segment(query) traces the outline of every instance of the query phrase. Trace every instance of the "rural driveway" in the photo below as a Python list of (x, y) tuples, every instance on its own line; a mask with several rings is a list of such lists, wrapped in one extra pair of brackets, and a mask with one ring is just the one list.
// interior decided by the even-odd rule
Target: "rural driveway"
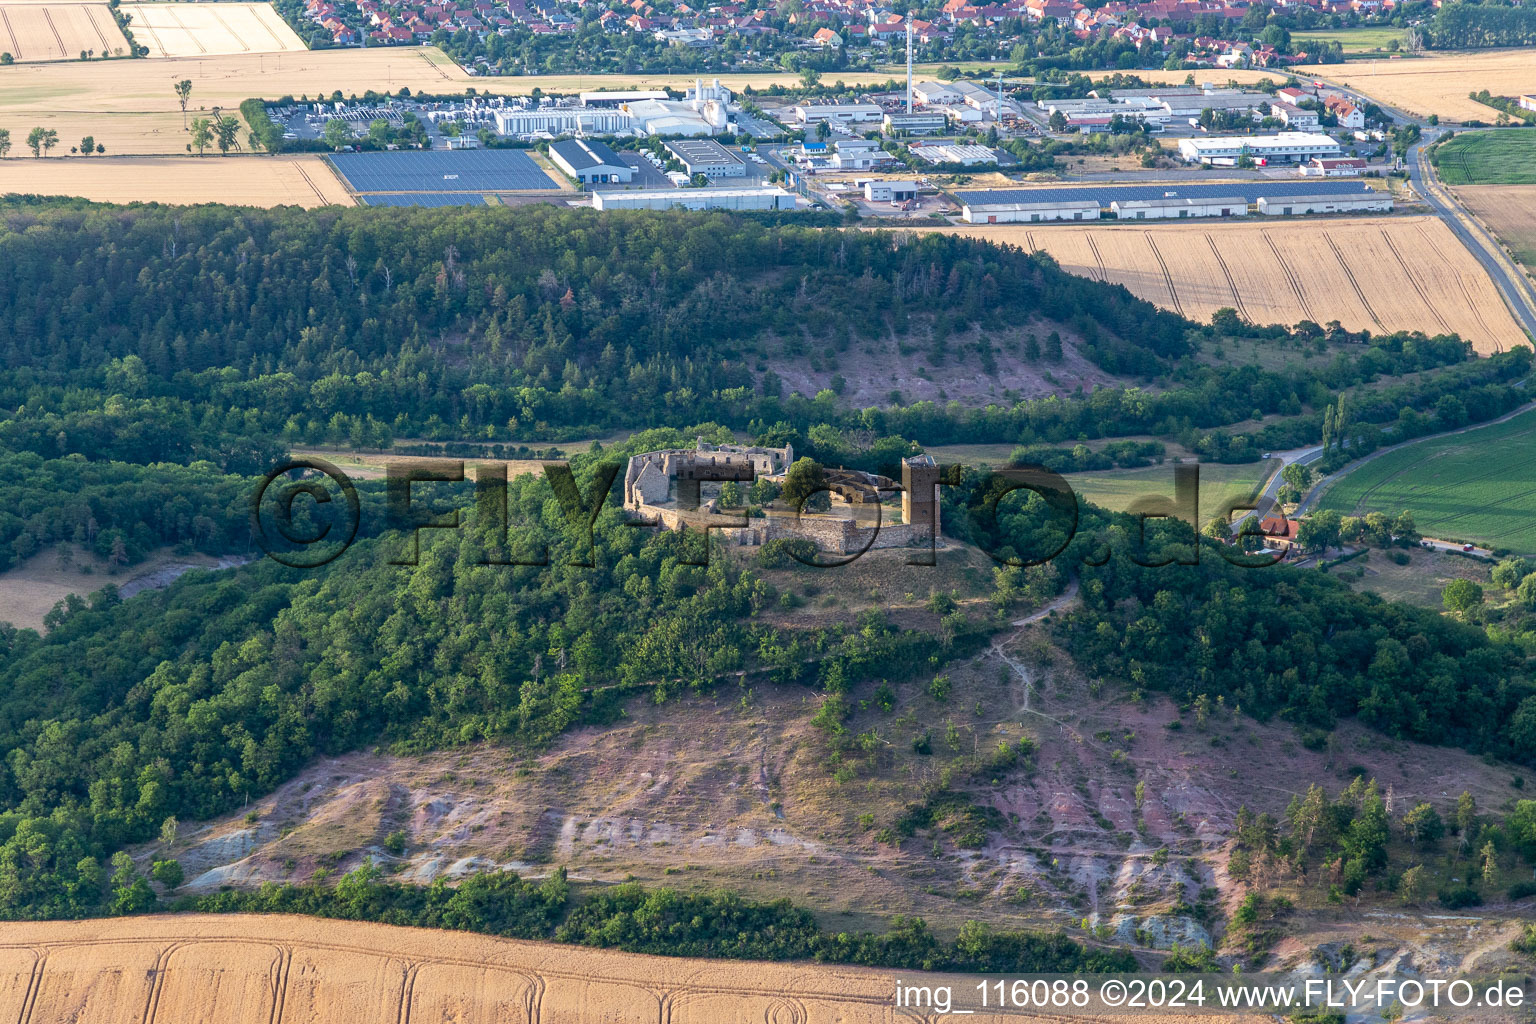
[(1245, 515), (1231, 525), (1232, 532), (1236, 533), (1247, 519), (1254, 515), (1264, 516), (1273, 506), (1283, 482), (1282, 475), (1284, 468), (1292, 464), (1309, 465), (1321, 458), (1323, 451), (1321, 445), (1269, 454), (1268, 459), (1279, 459), (1280, 465), (1273, 469), (1265, 485), (1256, 498), (1259, 508)]
[(1420, 542), (1421, 547), (1438, 551), (1459, 553), (1491, 559), (1493, 555), (1491, 549), (1475, 545), (1468, 547), (1462, 543), (1431, 538), (1422, 538)]
[(1463, 244), (1486, 269), (1519, 324), (1532, 338), (1536, 338), (1536, 306), (1522, 272), (1509, 258), (1502, 247), (1460, 204), (1451, 193), (1440, 185), (1433, 169), (1424, 157), (1424, 147), (1436, 140), (1426, 137), (1409, 149), (1408, 160), (1410, 180), (1417, 191), (1447, 224)]

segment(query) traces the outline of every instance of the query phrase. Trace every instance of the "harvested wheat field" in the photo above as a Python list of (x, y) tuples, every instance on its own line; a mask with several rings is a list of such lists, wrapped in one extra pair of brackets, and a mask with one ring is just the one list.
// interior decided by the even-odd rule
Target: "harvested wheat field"
[(0, 50), (20, 62), (79, 60), (83, 52), (98, 57), (107, 54), (127, 53), (128, 42), (112, 17), (110, 9), (103, 3), (7, 3), (0, 3)]
[(200, 2), (196, 3), (125, 3), (120, 9), (131, 18), (129, 25), (138, 43), (148, 47), (150, 57), (192, 57), (229, 54), (304, 51), (305, 44), (275, 10), (271, 3)]
[(1514, 255), (1524, 266), (1528, 274), (1536, 274), (1536, 185), (1461, 186), (1454, 189), (1455, 194)]
[[(57, 129), (64, 140), (91, 134), (114, 154), (183, 154), (189, 140), (171, 83), (182, 78), (194, 82), (189, 113), (219, 106), (232, 111), (247, 98), (327, 94), (339, 89), (346, 95), (411, 88), (413, 92), (454, 93), (473, 87), (483, 93), (526, 94), (538, 87), (546, 92), (671, 87), (680, 90), (695, 80), (683, 75), (606, 75), (519, 76), (496, 79), (469, 76), (436, 47), (377, 47), (101, 62), (44, 63), (0, 68), (0, 109), (8, 126), (40, 126)], [(798, 81), (793, 74), (720, 75), (722, 82), (734, 89)], [(850, 83), (888, 80), (887, 74), (838, 75)]]
[(0, 192), (75, 197), (114, 203), (151, 202), (182, 205), (218, 203), (264, 207), (287, 205), (314, 207), (332, 204), (353, 206), (352, 199), (327, 162), (317, 155), (273, 156), (121, 157), (102, 157), (7, 161), (0, 170)]
[(1470, 99), (1468, 94), (1485, 88), (1495, 95), (1518, 95), (1536, 92), (1536, 62), (1529, 48), (1467, 52), (1435, 52), (1421, 57), (1355, 61), (1343, 64), (1304, 66), (1297, 69), (1352, 88), (1379, 101), (1417, 116), (1436, 114), (1445, 119), (1492, 121), (1498, 112)]
[[(406, 1022), (473, 1024), (657, 1024), (885, 1024), (919, 1017), (896, 1013), (891, 1003), (897, 972), (862, 968), (663, 958), (433, 930), (293, 917), (246, 915), (165, 915), (96, 921), (0, 924), (0, 1016), (34, 1024), (205, 1024), (402, 1024)], [(1180, 1018), (1032, 1015), (1028, 1019), (1135, 1024)], [(973, 978), (956, 980), (956, 998), (976, 997)], [(936, 977), (900, 971), (903, 983), (932, 984)], [(1021, 1018), (979, 1013), (968, 1019), (985, 1024)], [(1208, 1024), (1228, 1024), (1244, 1018), (1200, 1016)]]
[(1323, 324), (1335, 319), (1351, 330), (1456, 332), (1487, 354), (1526, 341), (1483, 269), (1436, 217), (1395, 217), (1376, 219), (1255, 220), (1140, 226), (1106, 224), (1085, 230), (1080, 226), (964, 226), (953, 229), (970, 235), (1048, 252), (1069, 271), (1125, 286), (1136, 295), (1196, 320), (1207, 320), (1218, 308), (1231, 307), (1249, 322), (1293, 324), (1305, 318)]

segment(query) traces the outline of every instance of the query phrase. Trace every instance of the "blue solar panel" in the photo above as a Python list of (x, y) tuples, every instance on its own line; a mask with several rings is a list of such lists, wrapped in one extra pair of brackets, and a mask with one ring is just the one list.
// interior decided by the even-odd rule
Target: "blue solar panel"
[(488, 204), (485, 196), (478, 193), (391, 193), (387, 194), (365, 194), (358, 197), (364, 205), (373, 206), (407, 207), (483, 206)]
[(558, 185), (522, 150), (443, 150), (337, 154), (329, 158), (353, 192), (508, 192), (555, 189)]
[(1292, 182), (1246, 181), (1221, 184), (1195, 184), (1165, 183), (1123, 186), (1081, 185), (1066, 187), (962, 191), (955, 194), (962, 203), (973, 205), (1097, 200), (1106, 209), (1114, 200), (1152, 200), (1166, 198), (1214, 198), (1243, 197), (1252, 204), (1262, 197), (1333, 195), (1357, 195), (1374, 191), (1365, 182), (1319, 181)]

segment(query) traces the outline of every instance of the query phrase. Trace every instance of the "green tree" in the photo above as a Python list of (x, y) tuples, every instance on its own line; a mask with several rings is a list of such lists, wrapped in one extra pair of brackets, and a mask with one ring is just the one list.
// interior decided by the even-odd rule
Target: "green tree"
[(829, 506), (830, 502), (825, 489), (826, 485), (825, 471), (821, 465), (809, 457), (800, 457), (787, 471), (780, 496), (793, 509), (816, 510), (818, 505)]
[(1422, 844), (1434, 844), (1444, 836), (1444, 825), (1439, 815), (1430, 803), (1425, 802), (1413, 807), (1403, 818), (1403, 829), (1410, 843), (1416, 846)]
[(1521, 604), (1528, 609), (1536, 609), (1536, 571), (1522, 578), (1516, 590), (1516, 595)]
[(199, 156), (203, 155), (205, 150), (213, 141), (213, 135), (210, 119), (200, 117), (192, 119), (191, 126), (191, 144), (197, 151)]
[(44, 128), (39, 126), (32, 129), (29, 133), (27, 143), (36, 158), (40, 158), (58, 142), (57, 130)]
[(80, 145), (80, 153), (83, 155), (90, 155), (95, 151), (96, 143), (92, 136), (88, 135), (82, 138)]
[(4, 158), (9, 152), (12, 147), (11, 135), (9, 129), (0, 129), (0, 158)]
[(1476, 801), (1468, 791), (1464, 791), (1458, 798), (1455, 817), (1455, 823), (1459, 841), (1458, 846), (1461, 852), (1465, 853), (1471, 844), (1478, 814)]
[(1481, 848), (1479, 856), (1481, 863), (1481, 874), (1484, 885), (1488, 887), (1494, 886), (1497, 880), (1498, 869), (1497, 864), (1497, 853), (1494, 843), (1490, 840)]
[(742, 502), (741, 487), (734, 481), (727, 481), (721, 484), (718, 500), (720, 507), (731, 509), (739, 508)]
[(1532, 572), (1532, 563), (1527, 559), (1517, 555), (1508, 557), (1500, 561), (1491, 572), (1491, 578), (1494, 583), (1506, 589), (1512, 590), (1518, 587), (1521, 581)]
[(1415, 865), (1405, 870), (1400, 879), (1397, 892), (1401, 902), (1406, 905), (1417, 905), (1423, 903), (1431, 893), (1430, 881), (1422, 865)]
[(172, 891), (181, 885), (184, 880), (184, 871), (178, 861), (171, 859), (153, 861), (151, 869), (151, 877), (168, 891)]
[(226, 156), (231, 148), (237, 150), (241, 148), (238, 138), (239, 128), (239, 121), (233, 115), (221, 115), (214, 120), (211, 126), (218, 147), (222, 155)]
[(1316, 551), (1338, 544), (1343, 522), (1339, 513), (1329, 508), (1312, 513), (1298, 523), (1297, 534), (1297, 541), (1304, 549)]
[(326, 122), (322, 137), (325, 143), (334, 150), (340, 150), (351, 142), (351, 132), (347, 122), (339, 119), (331, 119)]
[(193, 85), (191, 80), (184, 79), (176, 82), (173, 88), (183, 114), (184, 130), (187, 129), (186, 113)]
[(1456, 579), (1447, 584), (1442, 591), (1442, 602), (1447, 610), (1459, 613), (1465, 613), (1482, 604), (1484, 599), (1484, 592), (1481, 586), (1469, 580), (1463, 579)]

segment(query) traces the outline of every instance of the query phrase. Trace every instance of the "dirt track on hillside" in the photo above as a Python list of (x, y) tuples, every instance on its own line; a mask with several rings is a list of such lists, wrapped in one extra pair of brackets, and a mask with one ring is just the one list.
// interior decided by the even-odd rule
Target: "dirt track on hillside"
[[(659, 958), (450, 932), (292, 917), (188, 915), (57, 923), (0, 924), (0, 1020), (45, 1024), (80, 1021), (96, 1024), (320, 1024), (479, 1024), (888, 1024), (927, 1017), (896, 1012), (890, 1002), (896, 972), (850, 968)], [(969, 1019), (980, 1024), (1004, 1019), (978, 1014)], [(913, 972), (899, 972), (906, 983), (924, 981)], [(1121, 1024), (1153, 1018), (1117, 1018)]]

